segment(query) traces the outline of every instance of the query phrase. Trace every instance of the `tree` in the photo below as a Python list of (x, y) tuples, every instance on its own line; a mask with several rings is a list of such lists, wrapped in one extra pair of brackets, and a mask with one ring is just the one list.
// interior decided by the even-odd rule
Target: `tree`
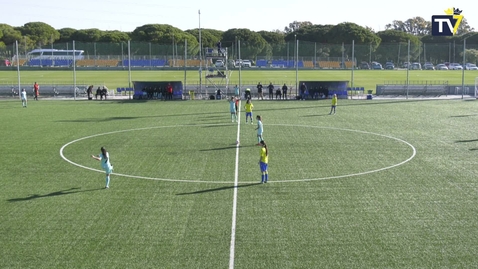
[[(174, 40), (174, 42), (178, 44), (183, 44), (185, 39), (187, 40), (188, 46), (188, 55), (194, 55), (198, 54), (199, 50), (199, 42), (194, 36), (168, 24), (148, 24), (136, 28), (131, 34), (131, 37), (133, 41), (149, 42), (153, 43), (162, 44), (172, 44)], [(159, 55), (165, 55), (169, 54), (173, 49), (168, 45), (161, 48), (160, 47), (157, 53)]]
[(229, 29), (228, 31), (224, 32), (223, 37), (223, 42), (235, 42), (236, 39), (240, 41), (241, 47), (241, 58), (251, 58), (256, 59), (257, 56), (266, 48), (267, 44), (266, 40), (262, 37), (259, 33), (251, 31), (248, 29)]
[(64, 43), (73, 41), (73, 36), (77, 30), (72, 28), (61, 28), (63, 29), (59, 29), (58, 31), (60, 35), (58, 42)]
[(457, 30), (456, 35), (460, 35), (475, 31), (474, 30), (474, 28), (469, 25), (467, 20), (468, 19), (464, 18), (463, 19), (460, 24), (460, 25)]
[(381, 39), (381, 44), (376, 50), (374, 54), (374, 60), (385, 62), (386, 61), (391, 61), (397, 64), (402, 63), (407, 61), (408, 55), (408, 41), (410, 40), (411, 47), (410, 48), (410, 56), (412, 60), (418, 60), (418, 57), (421, 52), (421, 43), (420, 39), (416, 36), (402, 31), (396, 30), (387, 30), (376, 33)]
[(29, 22), (31, 23), (26, 23), (23, 27), (19, 27), (20, 31), (21, 31), (22, 35), (29, 37), (36, 46), (42, 46), (53, 43), (60, 38), (59, 32), (49, 25), (45, 23), (41, 22)]
[(102, 35), (102, 31), (98, 29), (94, 28), (90, 29), (85, 29), (79, 30), (73, 33), (71, 37), (73, 41), (74, 40), (80, 42), (98, 42), (100, 39)]
[(386, 24), (386, 30), (396, 30), (401, 31), (418, 36), (422, 36), (430, 34), (431, 30), (431, 22), (426, 20), (421, 17), (414, 17), (405, 21), (395, 20), (390, 24)]
[(287, 33), (295, 32), (299, 29), (306, 26), (310, 26), (313, 24), (309, 21), (300, 22), (298, 21), (294, 21), (291, 23), (289, 23), (289, 26), (284, 28), (284, 32)]
[(273, 55), (278, 54), (276, 55), (280, 55), (280, 52), (284, 50), (285, 46), (284, 33), (276, 31), (271, 32), (267, 31), (260, 31), (258, 32), (267, 43), (267, 44), (262, 54), (263, 55), (267, 58), (269, 58)]
[[(327, 32), (326, 37), (329, 43), (337, 44), (331, 48), (331, 56), (341, 57), (343, 53), (346, 57), (351, 56), (351, 45), (353, 40), (355, 44), (355, 58), (359, 61), (367, 61), (370, 57), (370, 51), (374, 52), (381, 42), (381, 38), (370, 30), (354, 23), (344, 22), (334, 26)], [(336, 45), (343, 43), (348, 45), (344, 48)]]
[[(203, 47), (215, 47), (218, 41), (222, 40), (222, 37), (223, 31), (216, 30), (212, 29), (201, 29), (201, 42)], [(192, 29), (184, 31), (194, 36), (198, 41), (199, 43), (199, 29), (195, 28), (197, 29)], [(227, 44), (222, 44), (223, 46), (227, 46)]]
[[(467, 62), (476, 64), (478, 61), (478, 50), (474, 49), (466, 49), (465, 57)], [(463, 53), (461, 53), (461, 57), (463, 57)]]
[(106, 42), (115, 43), (126, 42), (131, 39), (130, 38), (128, 34), (124, 32), (116, 31), (107, 31), (103, 32), (100, 38), (99, 42)]

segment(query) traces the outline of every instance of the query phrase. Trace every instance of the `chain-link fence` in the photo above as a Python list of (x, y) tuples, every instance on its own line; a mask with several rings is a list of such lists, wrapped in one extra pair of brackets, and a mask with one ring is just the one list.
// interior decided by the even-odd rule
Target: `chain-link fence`
[[(435, 65), (441, 63), (462, 63), (464, 43), (429, 43), (411, 44), (409, 49), (408, 43), (381, 43), (378, 47), (371, 44), (332, 44), (316, 42), (299, 41), (297, 42), (289, 42), (278, 44), (268, 44), (262, 47), (245, 42), (227, 47), (230, 61), (241, 58), (251, 60), (253, 66), (264, 68), (297, 68), (350, 69), (353, 65), (360, 69), (360, 63), (364, 62), (368, 63), (377, 62), (384, 65), (388, 62), (393, 62), (396, 68), (404, 67), (407, 62), (430, 63)], [(83, 51), (76, 64), (77, 66), (118, 67), (132, 66), (155, 67), (196, 67), (200, 65), (201, 55), (198, 45), (189, 46), (184, 43), (158, 44), (147, 42), (93, 43), (75, 42), (57, 43), (39, 48), (46, 50), (72, 50), (74, 45), (76, 50)], [(20, 42), (18, 42), (18, 57), (20, 65), (31, 66), (39, 66), (40, 62), (35, 60), (40, 56), (29, 53), (33, 50)], [(0, 58), (9, 60), (12, 65), (16, 65), (16, 50), (15, 45), (10, 45), (0, 50)], [(476, 63), (478, 59), (478, 45), (469, 43), (466, 47), (466, 56), (467, 62)], [(41, 59), (62, 59), (49, 52), (44, 52)], [(57, 65), (62, 62), (43, 61), (41, 65)], [(212, 65), (212, 61), (207, 62), (204, 57), (203, 66)]]

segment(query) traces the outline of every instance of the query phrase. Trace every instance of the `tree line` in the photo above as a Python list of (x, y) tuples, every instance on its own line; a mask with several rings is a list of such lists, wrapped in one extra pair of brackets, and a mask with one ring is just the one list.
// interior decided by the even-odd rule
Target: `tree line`
[[(464, 36), (469, 35), (467, 44), (478, 44), (478, 35), (472, 36), (474, 30), (464, 18), (456, 35), (449, 37), (437, 37), (431, 35), (431, 22), (419, 17), (415, 17), (404, 21), (394, 21), (386, 26), (385, 30), (376, 32), (372, 29), (349, 22), (340, 23), (336, 25), (316, 25), (309, 22), (292, 22), (282, 30), (264, 31), (255, 32), (248, 29), (230, 29), (226, 31), (222, 31), (211, 29), (201, 29), (201, 41), (203, 47), (215, 47), (220, 40), (223, 47), (236, 47), (239, 40), (241, 44), (241, 54), (245, 58), (268, 57), (274, 55), (284, 55), (289, 52), (290, 44), (294, 44), (297, 39), (303, 44), (309, 43), (322, 44), (318, 46), (304, 46), (300, 54), (313, 55), (320, 57), (340, 57), (344, 52), (341, 46), (326, 46), (330, 44), (350, 44), (354, 41), (357, 61), (368, 61), (373, 53), (374, 59), (383, 61), (396, 59), (398, 44), (407, 44), (410, 40), (412, 60), (422, 54), (423, 44), (430, 44), (431, 48), (427, 53), (428, 57), (436, 59), (448, 59), (450, 53), (449, 44), (462, 42)], [(0, 24), (0, 55), (5, 57), (14, 53), (9, 49), (17, 40), (24, 51), (47, 46), (53, 44), (76, 42), (94, 43), (99, 42), (109, 43), (136, 42), (146, 42), (156, 44), (183, 44), (187, 42), (190, 55), (197, 55), (199, 51), (199, 29), (182, 30), (167, 24), (149, 24), (137, 27), (133, 32), (109, 31), (104, 31), (97, 29), (83, 29), (63, 28), (58, 30), (43, 22), (29, 22), (22, 26), (16, 27), (5, 24)], [(467, 55), (476, 61), (478, 54), (476, 50), (467, 51)]]

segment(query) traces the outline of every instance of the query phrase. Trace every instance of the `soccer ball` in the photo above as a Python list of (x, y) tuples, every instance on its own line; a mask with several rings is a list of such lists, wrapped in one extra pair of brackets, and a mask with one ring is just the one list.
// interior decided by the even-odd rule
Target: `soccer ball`
[(240, 142), (238, 139), (236, 142), (236, 144), (237, 146)]

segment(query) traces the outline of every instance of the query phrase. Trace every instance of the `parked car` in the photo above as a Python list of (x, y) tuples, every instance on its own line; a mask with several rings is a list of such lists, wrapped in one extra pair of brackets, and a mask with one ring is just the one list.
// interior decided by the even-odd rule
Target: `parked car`
[(450, 63), (449, 68), (449, 70), (463, 70), (463, 67), (458, 63)]
[(411, 64), (410, 67), (411, 70), (421, 70), (422, 68), (420, 63), (416, 62), (415, 62)]
[(391, 70), (395, 69), (395, 64), (394, 66), (393, 62), (386, 62), (385, 67), (385, 69)]
[(223, 60), (219, 60), (221, 59), (217, 60), (216, 59), (215, 66), (218, 67), (224, 67), (224, 63)]
[(468, 70), (478, 70), (478, 67), (474, 64), (470, 63), (466, 63), (465, 65), (465, 69)]
[(361, 62), (359, 68), (362, 69), (370, 69), (370, 65), (366, 62)]
[(424, 69), (427, 70), (435, 70), (435, 69), (434, 65), (430, 63), (426, 63), (424, 66)]
[(381, 64), (377, 62), (372, 62), (371, 69), (378, 70), (382, 70), (383, 68)]
[(252, 67), (252, 62), (249, 60), (243, 60), (242, 63), (242, 67)]
[(438, 64), (437, 66), (436, 64), (435, 70), (448, 70), (448, 67), (444, 64)]

